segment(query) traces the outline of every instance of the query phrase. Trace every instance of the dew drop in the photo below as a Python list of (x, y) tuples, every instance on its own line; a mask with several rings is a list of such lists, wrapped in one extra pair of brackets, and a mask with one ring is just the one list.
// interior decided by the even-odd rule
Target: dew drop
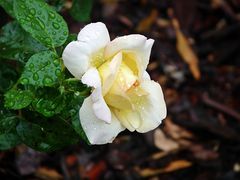
[(66, 31), (64, 31), (63, 34), (66, 35), (69, 33)]
[(57, 23), (53, 22), (52, 25), (55, 29), (59, 29), (60, 27), (61, 26)]
[(49, 12), (49, 17), (53, 19), (55, 18), (55, 14), (53, 12)]
[(26, 78), (22, 78), (21, 81), (22, 84), (26, 84), (30, 81)]
[(51, 78), (47, 77), (46, 76), (43, 80), (43, 83), (47, 85), (52, 83), (53, 81)]
[(27, 16), (28, 18), (32, 18), (35, 17), (31, 14), (28, 14)]
[(36, 73), (33, 74), (33, 78), (35, 81), (39, 80), (39, 75)]
[(65, 40), (65, 38), (63, 37), (58, 38), (61, 40)]
[(26, 17), (26, 20), (28, 21), (32, 20), (28, 17)]
[(59, 66), (59, 62), (56, 58), (53, 62), (53, 63), (56, 67)]
[(51, 109), (55, 109), (56, 108), (56, 104), (52, 104), (51, 107)]
[(79, 96), (80, 95), (80, 91), (79, 93), (78, 91), (74, 93), (75, 96)]
[(25, 21), (25, 20), (21, 18), (20, 20), (19, 18), (19, 21), (22, 25)]
[(47, 44), (51, 44), (51, 39), (50, 38), (46, 38), (45, 41)]
[(23, 9), (26, 9), (26, 6), (22, 4), (19, 6)]
[(45, 29), (45, 26), (42, 20), (38, 18), (36, 19), (38, 24), (41, 29)]
[(56, 35), (56, 32), (54, 31), (53, 30), (52, 35)]
[(61, 74), (61, 72), (58, 68), (55, 72), (56, 77), (57, 76), (60, 76)]
[(8, 107), (13, 107), (15, 103), (12, 101), (11, 101), (8, 103)]
[(34, 15), (36, 14), (36, 10), (32, 8), (31, 10), (30, 8), (30, 12), (33, 16)]
[(29, 66), (32, 70), (34, 68), (34, 64), (32, 63), (30, 63)]

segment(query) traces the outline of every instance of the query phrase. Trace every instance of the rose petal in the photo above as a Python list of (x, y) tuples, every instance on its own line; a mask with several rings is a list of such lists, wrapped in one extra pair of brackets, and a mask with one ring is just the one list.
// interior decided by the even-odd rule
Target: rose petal
[(102, 22), (98, 22), (96, 23), (91, 23), (85, 26), (79, 33), (77, 38), (79, 42), (83, 43), (91, 47), (91, 52), (96, 52), (100, 49), (105, 47), (110, 41), (110, 39), (108, 31), (105, 25), (106, 24), (100, 23)]
[(110, 41), (110, 39), (108, 31), (105, 25), (106, 24), (100, 23), (102, 22), (98, 22), (96, 23), (92, 23), (87, 25), (79, 32), (78, 37), (78, 41), (74, 41), (68, 44), (64, 50), (62, 56), (64, 64), (74, 77), (79, 78), (80, 80), (81, 77), (87, 70), (91, 65), (92, 57), (96, 53), (106, 46)]
[(106, 94), (109, 90), (113, 84), (117, 76), (117, 74), (119, 70), (122, 60), (122, 54), (121, 52), (114, 56), (114, 58), (110, 61), (111, 62), (105, 63), (98, 69), (101, 76), (101, 77), (103, 84), (103, 96), (107, 95)]
[(111, 143), (118, 134), (125, 129), (116, 118), (114, 114), (112, 114), (112, 119), (110, 124), (108, 124), (100, 120), (96, 117), (94, 112), (92, 108), (93, 104), (92, 99), (89, 97), (84, 100), (84, 101), (82, 106), (79, 111), (80, 119), (81, 124), (91, 144), (100, 144)]
[(146, 69), (149, 62), (150, 55), (152, 46), (155, 40), (151, 39), (146, 40), (148, 39), (145, 36), (137, 34), (132, 34), (134, 35), (130, 35), (119, 37), (117, 38), (112, 41), (106, 46), (104, 54), (106, 58), (109, 58), (113, 56), (117, 53), (121, 51), (132, 52), (134, 52), (136, 57), (135, 56), (136, 63), (138, 67), (139, 71), (139, 76), (141, 77), (143, 73)]
[(145, 80), (147, 81), (142, 82), (141, 86), (145, 91), (149, 93), (145, 102), (138, 107), (138, 111), (140, 114), (142, 120), (141, 125), (135, 130), (142, 133), (143, 133), (154, 129), (160, 125), (162, 121), (166, 116), (167, 111), (166, 110), (166, 106), (162, 90), (159, 84), (153, 81), (149, 81)]
[(86, 72), (89, 67), (89, 63), (90, 63), (89, 59), (90, 49), (77, 41), (72, 41), (74, 42), (69, 43), (64, 50), (62, 56), (64, 64), (73, 76), (79, 79), (80, 79), (82, 75)]
[(106, 122), (109, 123), (111, 122), (111, 114), (110, 110), (105, 101), (102, 94), (101, 81), (99, 74), (96, 68), (91, 68), (83, 75), (82, 79), (82, 83), (94, 88), (95, 88), (92, 93), (91, 95), (93, 106), (90, 108), (92, 108), (94, 113), (97, 118)]
[(140, 125), (142, 121), (140, 115), (139, 117), (139, 113), (137, 111), (127, 110), (119, 110), (115, 109), (114, 114), (115, 112), (116, 116), (122, 124), (125, 127), (130, 131), (134, 131), (138, 128), (139, 128)]

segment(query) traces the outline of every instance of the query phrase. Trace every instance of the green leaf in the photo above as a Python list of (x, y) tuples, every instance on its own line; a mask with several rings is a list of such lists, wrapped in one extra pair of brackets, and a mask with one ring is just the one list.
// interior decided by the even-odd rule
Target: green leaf
[(0, 150), (6, 150), (11, 148), (15, 146), (21, 142), (18, 135), (17, 136), (16, 130), (16, 126), (19, 120), (16, 116), (10, 116), (8, 117), (0, 117)]
[(73, 0), (73, 2), (70, 12), (71, 15), (75, 20), (83, 22), (86, 22), (90, 20), (90, 16), (93, 3), (93, 0)]
[(53, 7), (57, 12), (61, 11), (64, 6), (66, 0), (44, 0)]
[(0, 7), (1, 5), (4, 9), (10, 16), (14, 17), (15, 15), (14, 16), (13, 5), (13, 0), (0, 0)]
[(20, 143), (21, 142), (18, 135), (15, 133), (6, 133), (4, 134), (0, 134), (0, 150), (6, 150), (14, 147)]
[(74, 129), (80, 136), (85, 142), (89, 144), (88, 138), (87, 137), (80, 123), (79, 114), (79, 110), (85, 98), (89, 96), (90, 88), (82, 84), (78, 81), (74, 81), (72, 82), (67, 82), (63, 85), (65, 85), (65, 90), (69, 93), (66, 95), (66, 99), (69, 99), (68, 103), (65, 107), (61, 115), (61, 117), (65, 118), (66, 119), (71, 119), (72, 126)]
[(41, 151), (45, 151), (47, 152), (56, 150), (64, 147), (67, 145), (74, 144), (78, 142), (77, 134), (75, 132), (71, 127), (69, 124), (64, 121), (59, 119), (51, 120), (50, 119), (47, 121), (38, 119), (37, 122), (30, 122), (22, 120), (17, 127), (17, 131), (23, 142), (27, 145), (36, 150)]
[(13, 67), (10, 66), (3, 63), (1, 63), (0, 70), (0, 92), (4, 92), (3, 93), (11, 87), (17, 80), (18, 76), (17, 77), (17, 72), (15, 71)]
[(78, 110), (76, 114), (75, 112), (75, 115), (72, 116), (72, 125), (74, 129), (87, 144), (91, 144), (90, 143), (82, 127), (80, 122)]
[(52, 86), (56, 84), (61, 76), (61, 69), (60, 60), (56, 54), (54, 52), (50, 51), (44, 51), (31, 56), (31, 57), (26, 64), (23, 72), (20, 79), (21, 84), (29, 84), (42, 87), (43, 86)]
[(28, 90), (12, 89), (5, 94), (5, 107), (8, 108), (16, 110), (17, 109), (21, 109), (27, 107), (32, 101), (34, 96), (33, 96), (32, 92)]
[(36, 94), (37, 94), (37, 98), (36, 96), (35, 99), (32, 104), (34, 109), (46, 117), (50, 117), (61, 112), (65, 107), (66, 103), (64, 96), (61, 95), (57, 90), (48, 88), (49, 89), (39, 89)]
[(0, 57), (8, 59), (14, 59), (16, 60), (27, 59), (33, 54), (40, 51), (46, 50), (46, 48), (30, 36), (27, 32), (23, 30), (19, 24), (14, 21), (9, 23), (3, 27), (1, 32), (0, 33)]
[(68, 28), (66, 23), (62, 17), (52, 8), (46, 3), (44, 1), (40, 0), (15, 0), (14, 3), (14, 10), (16, 17), (18, 21), (24, 29), (28, 32), (37, 40), (46, 46), (51, 48), (61, 46), (66, 40), (68, 36)]
[(16, 116), (5, 116), (7, 117), (2, 117), (0, 120), (0, 134), (8, 133), (15, 129), (17, 124), (19, 120)]

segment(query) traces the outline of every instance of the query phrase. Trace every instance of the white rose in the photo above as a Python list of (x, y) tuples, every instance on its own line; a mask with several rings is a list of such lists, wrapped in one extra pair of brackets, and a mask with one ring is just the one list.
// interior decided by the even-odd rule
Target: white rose
[(136, 131), (142, 133), (150, 131), (157, 127), (166, 116), (166, 107), (163, 95), (162, 90), (159, 84), (151, 80), (146, 70), (149, 60), (151, 50), (154, 40), (148, 39), (144, 36), (136, 34), (119, 37), (111, 41), (105, 24), (99, 22), (86, 25), (79, 33), (76, 41), (69, 43), (63, 53), (63, 58), (64, 64), (74, 77), (80, 79), (85, 84), (92, 87), (92, 93), (89, 97), (85, 99), (79, 112), (80, 122), (91, 144), (103, 144), (111, 142), (120, 132), (127, 128), (130, 131)]

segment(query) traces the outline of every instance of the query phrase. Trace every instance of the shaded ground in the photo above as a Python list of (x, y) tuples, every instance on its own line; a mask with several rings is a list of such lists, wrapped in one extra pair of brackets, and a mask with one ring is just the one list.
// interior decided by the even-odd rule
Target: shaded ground
[[(240, 0), (234, 0), (179, 0), (172, 2), (168, 0), (157, 1), (153, 0), (133, 0), (129, 1), (125, 0), (113, 1), (103, 0), (96, 2), (93, 9), (92, 20), (106, 23), (112, 38), (126, 34), (139, 33), (155, 40), (150, 63), (148, 70), (152, 78), (160, 83), (163, 89), (168, 109), (168, 117), (158, 129), (146, 134), (124, 132), (111, 144), (103, 146), (88, 146), (84, 144), (66, 148), (62, 151), (49, 154), (38, 153), (22, 145), (8, 152), (0, 152), (0, 174), (6, 178), (27, 179), (63, 179), (76, 179), (80, 178), (87, 179), (158, 179), (239, 179), (240, 165), (240, 116), (239, 111), (240, 97), (239, 93), (240, 79)], [(65, 16), (69, 23), (71, 31), (77, 33), (84, 24), (77, 23), (69, 17)]]

